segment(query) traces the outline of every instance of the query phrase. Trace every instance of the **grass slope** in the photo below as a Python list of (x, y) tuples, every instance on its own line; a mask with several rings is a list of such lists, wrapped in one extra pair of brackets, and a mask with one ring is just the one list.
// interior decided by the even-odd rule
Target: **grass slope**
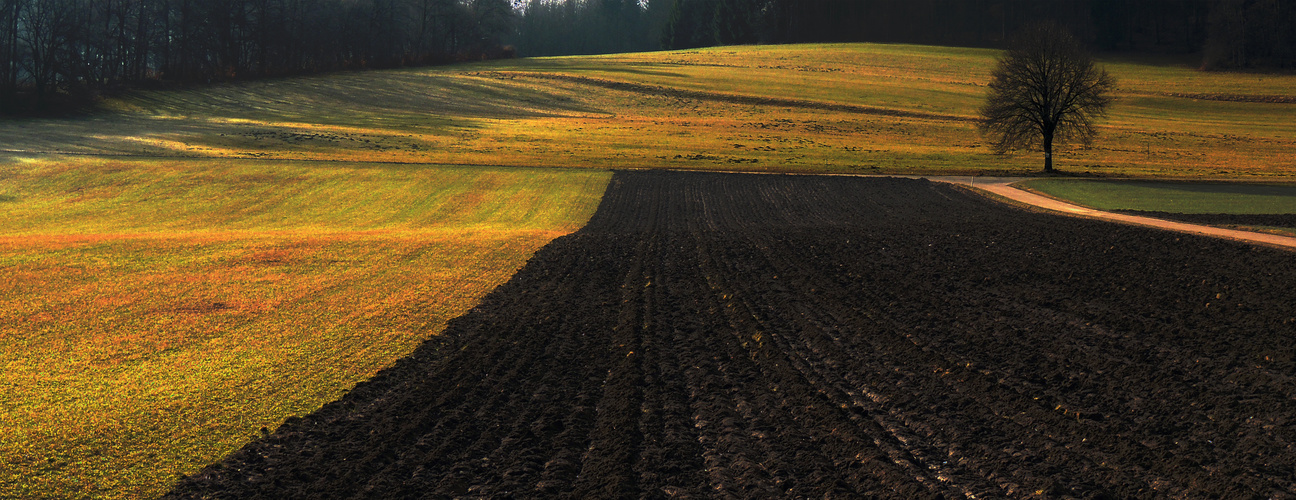
[[(184, 91), (141, 92), (107, 103), (112, 110), (90, 118), (0, 124), (0, 130), (21, 150), (185, 156), (450, 163), (458, 164), (944, 174), (986, 172), (1023, 174), (1038, 170), (1041, 156), (1031, 151), (1005, 157), (989, 153), (973, 125), (997, 51), (900, 45), (852, 44), (738, 47), (623, 55), (526, 59), (445, 67), (342, 74), (211, 86)], [(1068, 148), (1060, 152), (1060, 168), (1105, 175), (1288, 178), (1296, 173), (1296, 120), (1296, 75), (1208, 73), (1168, 61), (1103, 60), (1119, 82), (1116, 103), (1093, 149)]]
[(598, 171), (287, 164), (240, 161), (182, 161), (142, 162), (67, 160), (12, 163), (0, 168), (0, 286), (0, 365), (6, 377), (0, 390), (0, 497), (74, 497), (131, 498), (157, 496), (177, 478), (227, 454), (285, 418), (310, 412), (404, 355), (505, 280), (540, 246), (583, 225), (596, 207), (610, 174)]

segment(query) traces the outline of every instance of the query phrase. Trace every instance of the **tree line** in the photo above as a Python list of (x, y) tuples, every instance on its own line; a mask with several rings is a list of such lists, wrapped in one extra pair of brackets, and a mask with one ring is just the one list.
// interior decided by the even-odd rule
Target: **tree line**
[(1045, 20), (1065, 27), (1084, 44), (1096, 50), (1203, 54), (1203, 68), (1216, 69), (1258, 67), (1296, 67), (1296, 4), (1288, 0), (675, 0), (663, 30), (662, 47), (673, 49), (732, 44), (822, 42), (891, 42), (1003, 48), (1005, 41), (1022, 28)]
[(515, 11), (508, 0), (0, 0), (0, 107), (10, 110), (41, 106), (114, 87), (159, 82), (206, 82), (248, 77), (278, 76), (346, 69), (402, 66), (502, 55), (502, 40), (512, 33)]
[(511, 40), (519, 55), (532, 56), (563, 55), (630, 52), (658, 50), (662, 48), (661, 31), (671, 10), (674, 0), (528, 0), (520, 6), (517, 31)]
[(736, 44), (864, 41), (998, 47), (1021, 28), (1046, 19), (1067, 28), (1081, 43), (1096, 50), (1202, 54), (1204, 68), (1296, 67), (1296, 5), (1289, 0), (0, 0), (0, 109), (16, 109), (116, 87), (161, 82), (201, 82), (361, 68), (390, 67), (505, 56), (514, 49), (522, 55), (591, 54)]

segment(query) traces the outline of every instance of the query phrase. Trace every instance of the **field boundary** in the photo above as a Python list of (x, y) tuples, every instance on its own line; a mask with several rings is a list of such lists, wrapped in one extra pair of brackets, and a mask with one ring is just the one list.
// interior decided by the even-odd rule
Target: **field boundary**
[(1011, 186), (1011, 184), (1031, 179), (1027, 177), (928, 176), (912, 175), (762, 172), (699, 170), (672, 170), (681, 171), (736, 173), (770, 175), (800, 175), (924, 179), (953, 185), (969, 189), (978, 195), (997, 202), (1021, 208), (1071, 216), (1102, 220), (1130, 225), (1147, 227), (1262, 245), (1296, 252), (1296, 238), (1274, 234), (1232, 229), (1105, 211), (1079, 205), (1069, 201)]
[(1296, 251), (1296, 238), (1257, 232), (1228, 229), (1205, 225), (1193, 224), (1099, 210), (1045, 196), (1011, 186), (1010, 184), (1025, 179), (999, 179), (974, 185), (971, 181), (964, 181), (959, 178), (941, 178), (927, 177), (930, 180), (968, 186), (980, 191), (1057, 213), (1073, 216), (1105, 220), (1132, 225), (1147, 227), (1245, 242)]
[[(716, 173), (736, 173), (770, 175), (796, 175), (919, 178), (969, 187), (988, 198), (1003, 203), (1007, 200), (1056, 213), (1207, 236), (1264, 245), (1296, 251), (1296, 238), (1260, 232), (1237, 230), (1099, 210), (1032, 191), (1011, 186), (1010, 184), (1030, 179), (1026, 177), (982, 177), (979, 184), (976, 176), (941, 176), (833, 173), (732, 171), (724, 170), (695, 170)], [(589, 167), (546, 167), (493, 164), (403, 162), (399, 161), (358, 161), (298, 158), (289, 159), (267, 158), (176, 156), (120, 153), (76, 152), (56, 152), (0, 149), (0, 153), (42, 156), (72, 156), (126, 158), (159, 158), (183, 160), (234, 160), (311, 163), (333, 163), (495, 168), (585, 170)], [(696, 171), (692, 169), (653, 169), (651, 170)], [(581, 80), (585, 77), (569, 77)], [(545, 75), (540, 78), (560, 75)]]

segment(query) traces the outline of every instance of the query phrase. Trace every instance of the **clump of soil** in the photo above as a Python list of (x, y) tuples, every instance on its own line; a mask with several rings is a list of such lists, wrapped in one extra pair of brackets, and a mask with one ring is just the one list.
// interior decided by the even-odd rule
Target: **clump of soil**
[(296, 420), (178, 484), (172, 498), (445, 497), (871, 497), (888, 498), (1027, 497), (1124, 498), (1291, 497), (1296, 485), (1296, 362), (1296, 269), (1288, 252), (1161, 231), (1027, 212), (923, 180), (652, 172), (618, 173), (589, 226), (540, 250), (519, 274), (413, 354), (314, 414)]

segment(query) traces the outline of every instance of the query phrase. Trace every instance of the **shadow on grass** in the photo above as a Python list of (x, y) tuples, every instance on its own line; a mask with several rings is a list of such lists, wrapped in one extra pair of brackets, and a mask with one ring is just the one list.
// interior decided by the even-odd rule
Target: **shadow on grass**
[[(73, 116), (0, 120), (0, 137), (7, 138), (0, 149), (10, 153), (45, 153), (135, 155), (212, 155), (211, 150), (245, 148), (254, 153), (279, 146), (345, 150), (372, 148), (375, 140), (411, 132), (421, 135), (450, 136), (481, 128), (481, 120), (604, 114), (570, 96), (559, 94), (532, 83), (474, 77), (421, 68), (332, 74), (294, 78), (216, 84), (202, 87), (153, 91), (136, 90), (107, 100), (96, 110)], [(417, 141), (406, 141), (405, 148), (417, 146)]]
[(504, 71), (521, 71), (530, 70), (553, 71), (591, 72), (652, 76), (674, 78), (688, 78), (689, 75), (675, 71), (668, 71), (660, 68), (668, 66), (662, 63), (650, 62), (638, 62), (617, 65), (605, 64), (593, 64), (578, 58), (549, 58), (544, 59), (523, 59), (494, 63), (490, 69)]

